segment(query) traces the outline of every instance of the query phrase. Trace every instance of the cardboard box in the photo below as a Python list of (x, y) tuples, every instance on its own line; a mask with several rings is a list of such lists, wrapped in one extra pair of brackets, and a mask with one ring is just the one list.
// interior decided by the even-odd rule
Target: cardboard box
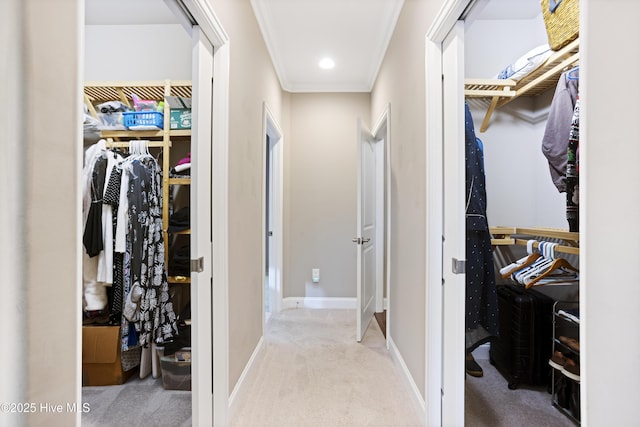
[(174, 130), (187, 129), (191, 129), (191, 109), (170, 109), (170, 129)]
[(82, 372), (83, 386), (92, 386), (119, 385), (124, 383), (138, 370), (135, 368), (128, 371), (123, 371), (121, 357), (120, 326), (83, 326), (82, 337)]
[(191, 116), (192, 99), (188, 98), (176, 96), (165, 96), (165, 102), (170, 106), (170, 129), (174, 130), (187, 129), (191, 129), (191, 125), (192, 121)]

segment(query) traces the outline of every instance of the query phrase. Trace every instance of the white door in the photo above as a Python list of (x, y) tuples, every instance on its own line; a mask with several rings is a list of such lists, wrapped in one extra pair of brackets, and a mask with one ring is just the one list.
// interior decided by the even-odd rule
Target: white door
[(192, 227), (190, 252), (193, 260), (202, 260), (202, 272), (194, 271), (191, 276), (192, 345), (194, 349), (192, 364), (192, 392), (193, 420), (203, 425), (212, 423), (212, 404), (213, 400), (212, 387), (213, 374), (211, 361), (213, 357), (212, 350), (212, 237), (211, 197), (212, 151), (211, 147), (212, 133), (212, 87), (213, 65), (213, 47), (198, 27), (194, 26), (192, 32), (193, 38), (192, 67), (193, 119), (191, 147), (192, 159), (190, 202), (190, 210)]
[(443, 107), (444, 115), (443, 156), (444, 160), (443, 189), (443, 264), (442, 268), (443, 286), (443, 328), (442, 332), (443, 346), (442, 369), (443, 374), (442, 395), (442, 425), (464, 425), (465, 337), (465, 296), (466, 292), (465, 275), (462, 268), (456, 261), (465, 261), (465, 173), (464, 128), (464, 21), (458, 21), (443, 42), (442, 71), (444, 76), (443, 85)]
[(377, 244), (376, 237), (377, 217), (376, 213), (377, 207), (377, 192), (376, 188), (377, 170), (377, 149), (375, 141), (370, 132), (363, 126), (362, 121), (358, 119), (358, 139), (357, 143), (358, 155), (357, 180), (357, 235), (353, 240), (357, 245), (357, 320), (356, 339), (360, 343), (375, 312), (376, 281), (377, 277)]
[(283, 163), (282, 158), (283, 146), (283, 134), (278, 124), (266, 104), (263, 105), (264, 115), (265, 149), (265, 191), (264, 208), (265, 228), (264, 232), (265, 246), (265, 286), (264, 293), (265, 322), (269, 313), (276, 313), (280, 311), (281, 301), (282, 278), (281, 276), (283, 255), (282, 250), (283, 222), (282, 214), (283, 210), (282, 190), (283, 180)]

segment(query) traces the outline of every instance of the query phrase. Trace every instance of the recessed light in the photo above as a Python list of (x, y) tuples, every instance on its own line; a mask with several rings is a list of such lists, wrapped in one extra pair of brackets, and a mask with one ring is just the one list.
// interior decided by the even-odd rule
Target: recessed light
[(332, 59), (328, 58), (324, 58), (319, 62), (319, 66), (324, 69), (331, 69), (335, 67), (335, 63)]

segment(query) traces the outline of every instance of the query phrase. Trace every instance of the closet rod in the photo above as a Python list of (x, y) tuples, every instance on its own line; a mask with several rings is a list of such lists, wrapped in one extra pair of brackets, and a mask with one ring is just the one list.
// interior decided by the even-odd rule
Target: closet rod
[[(569, 254), (580, 255), (580, 249), (576, 247), (567, 246), (559, 245), (555, 247), (555, 252), (565, 253)], [(528, 240), (522, 239), (515, 239), (515, 244), (522, 246), (527, 246)], [(538, 248), (540, 242), (534, 242), (533, 247)]]
[[(129, 141), (107, 141), (105, 145), (108, 148), (129, 148), (130, 144)], [(162, 141), (150, 141), (146, 143), (148, 147), (162, 147), (164, 146)]]

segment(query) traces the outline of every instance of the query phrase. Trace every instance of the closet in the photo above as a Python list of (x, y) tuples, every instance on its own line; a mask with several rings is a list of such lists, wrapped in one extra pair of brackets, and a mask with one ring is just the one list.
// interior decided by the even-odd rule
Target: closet
[[(126, 212), (129, 233), (132, 219), (146, 225), (156, 233), (147, 233), (146, 227), (137, 245), (127, 239), (127, 245), (141, 247), (142, 260), (138, 260), (128, 246), (124, 258), (137, 265), (141, 283), (151, 280), (141, 297), (129, 287), (122, 294), (122, 322), (115, 311), (99, 321), (83, 312), (83, 386), (144, 385), (144, 390), (191, 390), (190, 235), (191, 140), (192, 54), (191, 37), (162, 2), (142, 2), (127, 14), (117, 13), (121, 4), (87, 0), (84, 90), (85, 118), (84, 152), (101, 151), (117, 158), (123, 174), (139, 180), (158, 193), (145, 192), (140, 197), (146, 208)], [(132, 310), (136, 306), (141, 320), (129, 321), (124, 314), (125, 308)], [(107, 309), (111, 308), (115, 299), (113, 286), (105, 286), (108, 291)], [(164, 305), (163, 312), (154, 312), (147, 318), (147, 305)], [(191, 407), (179, 409), (188, 419)], [(124, 269), (125, 274), (131, 274), (130, 285), (137, 284), (133, 274)], [(129, 183), (129, 195), (135, 191), (135, 185)], [(150, 293), (155, 288), (166, 291)]]
[[(567, 371), (566, 365), (554, 364), (552, 358), (560, 355), (579, 366), (579, 354), (566, 343), (579, 340), (579, 306), (578, 302), (580, 235), (577, 224), (568, 225), (567, 214), (578, 210), (568, 206), (566, 193), (558, 188), (551, 161), (543, 152), (543, 140), (550, 131), (548, 124), (558, 82), (571, 72), (578, 79), (580, 38), (574, 38), (558, 49), (549, 49), (547, 33), (539, 1), (533, 1), (533, 10), (538, 7), (538, 14), (509, 16), (507, 12), (501, 13), (495, 6), (498, 2), (489, 1), (486, 9), (475, 14), (474, 19), (465, 26), (465, 100), (471, 111), (477, 136), (480, 140), (485, 162), (487, 211), (497, 287), (515, 284), (523, 289), (532, 289), (557, 301), (545, 316), (549, 329), (545, 343), (548, 353), (541, 356), (547, 369), (545, 384), (539, 390), (542, 403), (557, 409), (558, 425), (579, 423), (579, 376)], [(519, 393), (521, 388), (505, 379), (504, 388), (514, 388), (509, 393)], [(567, 142), (570, 136), (572, 108), (565, 129)], [(537, 260), (548, 262), (536, 271), (531, 265)], [(523, 67), (522, 57), (528, 58), (526, 73), (517, 74)], [(491, 406), (505, 404), (483, 395)]]

